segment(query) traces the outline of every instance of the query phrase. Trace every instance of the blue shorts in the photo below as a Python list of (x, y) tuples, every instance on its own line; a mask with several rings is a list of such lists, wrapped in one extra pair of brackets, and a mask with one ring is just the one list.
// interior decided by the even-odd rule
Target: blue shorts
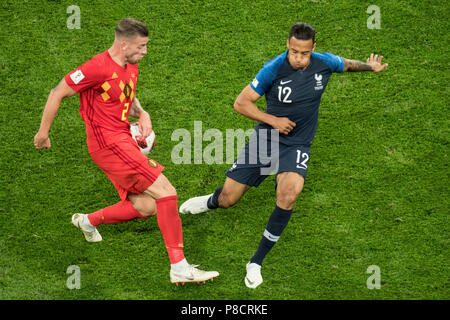
[[(266, 179), (270, 175), (278, 174), (282, 172), (297, 172), (306, 179), (307, 172), (310, 155), (310, 146), (303, 145), (293, 146), (289, 146), (281, 143), (273, 142), (269, 139), (258, 139), (254, 134), (250, 140), (242, 150), (238, 157), (229, 170), (224, 174), (228, 177), (240, 183), (256, 187)], [(278, 143), (278, 148), (275, 147)]]

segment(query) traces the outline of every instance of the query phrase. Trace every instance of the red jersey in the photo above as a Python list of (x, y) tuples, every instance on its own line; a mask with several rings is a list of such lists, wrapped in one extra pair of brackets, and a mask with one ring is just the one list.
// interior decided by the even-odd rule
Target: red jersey
[(138, 79), (138, 68), (137, 64), (128, 64), (124, 67), (117, 64), (111, 57), (108, 50), (95, 56), (65, 76), (66, 83), (74, 90), (80, 94), (80, 114), (86, 125), (87, 139), (88, 148), (90, 153), (94, 152), (103, 148), (120, 139), (125, 135), (130, 135), (130, 126), (128, 118), (129, 112), (135, 96), (136, 86)]

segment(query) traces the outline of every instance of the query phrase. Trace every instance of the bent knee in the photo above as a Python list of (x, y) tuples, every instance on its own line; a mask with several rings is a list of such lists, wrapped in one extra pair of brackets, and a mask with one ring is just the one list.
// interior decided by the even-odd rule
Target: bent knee
[(164, 197), (173, 196), (177, 196), (177, 192), (175, 188), (176, 187), (173, 187), (169, 182), (169, 185), (165, 186), (164, 191), (164, 195), (163, 195)]
[(146, 217), (150, 217), (156, 215), (156, 208), (145, 207), (145, 208), (136, 209), (142, 216)]
[(155, 215), (157, 211), (156, 208), (156, 204), (155, 200), (150, 197), (144, 197), (134, 198), (130, 197), (131, 202), (135, 210), (140, 214), (145, 217), (150, 217)]
[(283, 209), (288, 210), (293, 209), (293, 208), (298, 197), (301, 192), (301, 190), (298, 191), (294, 189), (294, 190), (285, 191), (285, 192), (281, 191), (277, 193), (277, 206)]
[(158, 197), (162, 197), (175, 196), (177, 195), (177, 192), (175, 188), (171, 183), (165, 176), (161, 175), (158, 179), (157, 182), (160, 178), (162, 179), (158, 182), (159, 186), (159, 192)]
[(297, 197), (279, 197), (281, 198), (277, 198), (277, 203), (276, 201), (277, 206), (285, 210), (290, 210), (294, 207)]

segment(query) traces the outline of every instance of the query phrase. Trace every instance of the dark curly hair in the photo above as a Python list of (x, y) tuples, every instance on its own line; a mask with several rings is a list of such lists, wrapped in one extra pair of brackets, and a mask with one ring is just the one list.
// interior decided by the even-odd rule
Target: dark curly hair
[(303, 22), (297, 22), (292, 26), (290, 31), (289, 38), (294, 37), (297, 39), (302, 40), (307, 40), (312, 39), (313, 43), (315, 42), (315, 28), (311, 25), (307, 23)]

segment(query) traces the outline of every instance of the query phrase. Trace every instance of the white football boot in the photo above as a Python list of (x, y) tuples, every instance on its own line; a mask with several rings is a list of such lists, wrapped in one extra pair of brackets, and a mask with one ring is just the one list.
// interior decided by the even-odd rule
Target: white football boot
[(244, 281), (246, 286), (253, 289), (260, 285), (263, 281), (263, 279), (261, 273), (261, 266), (255, 263), (250, 263), (249, 261), (246, 266), (247, 273)]
[(85, 221), (88, 219), (86, 214), (77, 213), (72, 216), (72, 224), (78, 228), (82, 231), (84, 235), (86, 240), (89, 242), (97, 242), (102, 241), (102, 238), (96, 227), (92, 226)]
[(210, 194), (208, 195), (191, 198), (184, 202), (180, 207), (179, 212), (183, 214), (196, 214), (205, 212), (210, 210), (207, 205), (207, 203), (208, 199), (214, 194)]
[(170, 281), (178, 286), (178, 283), (184, 284), (188, 282), (197, 282), (195, 283), (205, 282), (208, 280), (212, 280), (220, 275), (217, 271), (205, 271), (197, 269), (198, 265), (190, 265), (182, 272), (176, 272), (172, 270), (170, 272)]

